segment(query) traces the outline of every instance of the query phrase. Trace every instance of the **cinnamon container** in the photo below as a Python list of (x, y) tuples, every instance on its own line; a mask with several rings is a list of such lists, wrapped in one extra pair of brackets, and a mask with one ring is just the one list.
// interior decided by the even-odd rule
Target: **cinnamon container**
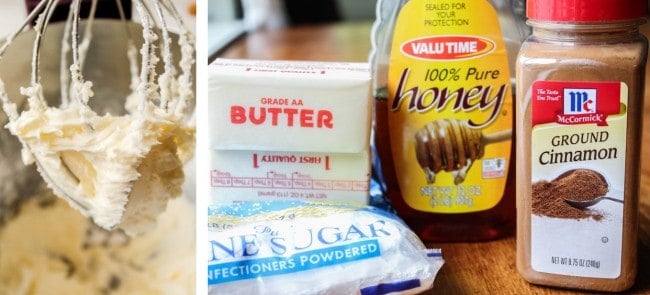
[(517, 268), (521, 275), (530, 283), (568, 288), (603, 291), (624, 291), (633, 285), (637, 271), (639, 172), (647, 40), (639, 31), (639, 25), (645, 21), (647, 1), (638, 0), (622, 2), (615, 0), (529, 0), (527, 4), (528, 23), (533, 27), (532, 35), (523, 43), (517, 60), (516, 141), (517, 207)]

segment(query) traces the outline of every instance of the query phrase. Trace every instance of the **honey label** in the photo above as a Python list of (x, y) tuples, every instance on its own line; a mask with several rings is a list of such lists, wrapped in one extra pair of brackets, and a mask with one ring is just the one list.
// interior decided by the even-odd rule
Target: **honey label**
[(627, 85), (619, 82), (592, 82), (536, 81), (531, 88), (532, 127), (531, 140), (531, 181), (532, 185), (531, 206), (531, 265), (536, 271), (555, 274), (597, 278), (618, 278), (621, 274), (622, 233), (625, 171), (627, 117), (626, 113), (627, 99)]
[(494, 207), (501, 199), (504, 193), (510, 157), (512, 126), (512, 89), (506, 49), (496, 12), (488, 1), (449, 1), (413, 0), (407, 2), (401, 10), (396, 22), (391, 51), (388, 81), (388, 120), (390, 127), (391, 146), (396, 172), (405, 202), (415, 210), (438, 213), (464, 213), (482, 211)]

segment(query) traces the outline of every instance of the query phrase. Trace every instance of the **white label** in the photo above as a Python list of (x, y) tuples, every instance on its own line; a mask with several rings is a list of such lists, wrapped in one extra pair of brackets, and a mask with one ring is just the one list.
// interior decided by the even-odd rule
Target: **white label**
[(208, 121), (210, 126), (209, 143), (211, 148), (225, 150), (258, 150), (320, 152), (357, 153), (367, 149), (369, 142), (372, 107), (370, 92), (370, 71), (367, 63), (329, 63), (274, 61), (242, 61), (218, 59), (209, 68), (209, 110)]
[[(584, 82), (538, 81), (532, 87), (532, 95), (531, 173), (532, 189), (531, 202), (531, 266), (535, 271), (554, 274), (594, 278), (617, 278), (621, 276), (623, 229), (623, 220), (627, 122), (626, 106), (627, 100), (627, 85), (617, 82)], [(603, 196), (607, 198), (584, 208), (577, 208), (564, 200), (596, 199)]]

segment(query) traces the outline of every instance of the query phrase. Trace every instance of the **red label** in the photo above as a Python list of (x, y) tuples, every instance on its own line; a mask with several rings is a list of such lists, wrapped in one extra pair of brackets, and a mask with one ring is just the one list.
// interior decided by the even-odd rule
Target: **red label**
[(546, 81), (536, 81), (531, 88), (532, 112), (532, 125), (551, 123), (555, 123), (567, 125), (590, 124), (595, 124), (601, 126), (607, 126), (606, 120), (608, 115), (621, 113), (620, 107), (621, 85), (617, 82), (568, 82)]
[(288, 107), (258, 107), (252, 106), (247, 108), (239, 105), (233, 105), (230, 109), (230, 122), (233, 124), (245, 124), (278, 126), (283, 128), (296, 126), (306, 128), (320, 128), (333, 129), (333, 113), (329, 110), (322, 110), (294, 108)]
[(433, 36), (415, 39), (404, 42), (401, 46), (401, 51), (406, 55), (417, 59), (434, 60), (445, 60), (464, 59), (477, 57), (491, 53), (496, 47), (495, 43), (489, 39), (473, 36), (448, 35), (446, 36)]

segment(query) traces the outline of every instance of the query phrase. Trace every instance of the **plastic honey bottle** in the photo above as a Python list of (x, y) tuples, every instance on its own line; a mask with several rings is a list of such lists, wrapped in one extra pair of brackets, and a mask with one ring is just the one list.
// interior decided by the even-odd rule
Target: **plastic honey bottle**
[(374, 142), (379, 160), (374, 167), (382, 175), (387, 196), (400, 217), (425, 241), (474, 241), (494, 239), (514, 232), (515, 208), (513, 130), (513, 99), (514, 61), (520, 45), (527, 34), (527, 28), (523, 21), (523, 1), (493, 0), (409, 0), (395, 1), (379, 0), (377, 10), (377, 19), (373, 28), (371, 62), (373, 66), (375, 103)]
[(517, 91), (516, 157), (517, 185), (517, 267), (521, 275), (530, 283), (571, 288), (604, 291), (624, 291), (633, 285), (637, 272), (639, 177), (645, 77), (648, 42), (638, 28), (646, 19), (647, 4), (645, 0), (620, 1), (616, 0), (528, 0), (527, 5), (528, 22), (532, 28), (532, 34), (521, 47), (516, 67)]

